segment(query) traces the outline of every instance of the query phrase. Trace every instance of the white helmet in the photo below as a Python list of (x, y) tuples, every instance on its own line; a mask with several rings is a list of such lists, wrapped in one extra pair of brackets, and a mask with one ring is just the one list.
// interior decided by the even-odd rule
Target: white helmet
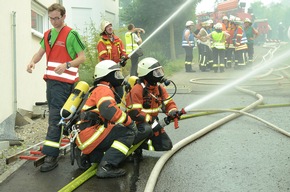
[(210, 18), (207, 22), (210, 24), (213, 24), (213, 20), (211, 19)]
[(188, 27), (189, 26), (193, 26), (194, 24), (194, 22), (192, 21), (187, 21), (185, 26)]
[(102, 33), (103, 32), (104, 32), (106, 28), (108, 25), (112, 25), (112, 23), (108, 21), (104, 20), (101, 22), (100, 28)]
[(230, 19), (226, 16), (223, 16), (222, 20), (228, 20)]
[(214, 27), (216, 29), (222, 29), (222, 24), (220, 23), (216, 23)]
[(244, 23), (248, 22), (246, 23), (252, 23), (250, 19), (248, 18), (247, 17), (244, 21)]
[(145, 76), (152, 71), (156, 70), (157, 69), (162, 68), (162, 67), (158, 61), (154, 58), (150, 57), (149, 57), (142, 59), (138, 64), (138, 70), (137, 68), (138, 77), (142, 77)]
[(104, 60), (100, 62), (95, 66), (94, 78), (97, 79), (102, 79), (100, 78), (104, 77), (110, 73), (110, 72), (115, 71), (120, 71), (120, 66), (115, 63), (114, 61), (110, 60)]

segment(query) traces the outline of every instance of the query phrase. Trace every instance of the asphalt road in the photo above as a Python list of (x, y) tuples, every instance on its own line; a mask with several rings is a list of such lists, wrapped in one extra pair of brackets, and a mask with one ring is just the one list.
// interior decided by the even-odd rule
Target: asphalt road
[[(247, 191), (256, 192), (261, 191), (265, 192), (290, 191), (290, 154), (289, 150), (290, 139), (273, 128), (257, 120), (247, 116), (240, 116), (218, 127), (181, 149), (166, 163), (158, 177), (154, 191), (160, 192), (183, 191), (210, 192), (243, 192)], [(263, 78), (249, 78), (239, 85), (254, 91), (263, 96), (263, 103), (268, 107), (250, 110), (251, 114), (268, 121), (286, 131), (290, 133), (289, 120), (290, 109), (288, 105), (290, 101), (289, 93), (290, 83), (288, 78), (290, 69), (275, 71)], [(69, 155), (60, 159), (58, 168), (51, 172), (41, 173), (30, 161), (26, 163), (0, 185), (0, 191), (16, 192), (21, 191), (57, 191), (82, 173), (76, 166), (70, 166)], [(250, 73), (252, 69), (241, 71), (229, 69), (224, 73), (203, 72), (191, 73), (180, 72), (169, 78), (176, 82), (179, 92), (173, 97), (180, 109), (189, 105), (197, 102), (234, 81)], [(144, 161), (132, 163), (126, 162), (122, 165), (127, 171), (127, 175), (121, 178), (109, 179), (99, 179), (94, 176), (74, 191), (101, 191), (140, 192), (144, 190), (151, 171), (158, 160), (165, 153), (144, 151)], [(165, 128), (175, 145), (187, 137), (211, 125), (215, 122), (231, 114), (230, 111), (208, 115), (202, 115), (179, 121), (179, 129), (174, 129), (173, 123)], [(237, 91), (233, 86), (203, 102), (201, 102), (193, 109), (228, 109), (245, 107), (256, 101), (257, 97)], [(190, 83), (189, 79), (197, 79), (205, 84)], [(199, 112), (188, 112), (188, 114), (202, 114)], [(172, 93), (172, 86), (167, 89)], [(279, 107), (269, 106), (283, 104)], [(227, 78), (224, 81), (218, 78)], [(287, 65), (287, 61), (283, 61), (286, 65)], [(280, 75), (285, 76), (280, 79)]]

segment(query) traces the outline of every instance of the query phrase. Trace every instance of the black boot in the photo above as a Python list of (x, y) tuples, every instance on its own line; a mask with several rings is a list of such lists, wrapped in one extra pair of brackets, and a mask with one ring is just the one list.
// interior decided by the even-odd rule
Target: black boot
[(113, 178), (122, 176), (126, 174), (126, 171), (120, 168), (118, 168), (111, 164), (105, 161), (102, 161), (99, 165), (97, 171), (96, 176), (100, 178)]
[(83, 170), (87, 170), (91, 165), (90, 159), (89, 155), (82, 154), (81, 150), (77, 147), (76, 146), (74, 150), (75, 152), (75, 157), (78, 167)]
[(186, 73), (187, 72), (195, 72), (197, 71), (193, 70), (191, 64), (185, 64)]
[(57, 157), (51, 156), (46, 156), (44, 160), (44, 162), (40, 168), (40, 171), (43, 172), (47, 172), (52, 170), (58, 166)]

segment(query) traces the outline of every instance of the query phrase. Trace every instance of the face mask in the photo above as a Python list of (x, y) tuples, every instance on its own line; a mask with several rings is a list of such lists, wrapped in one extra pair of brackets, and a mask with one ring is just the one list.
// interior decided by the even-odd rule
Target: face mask
[(113, 87), (121, 86), (124, 80), (124, 76), (122, 75), (121, 71), (118, 71), (118, 70), (114, 72), (109, 74), (109, 81)]

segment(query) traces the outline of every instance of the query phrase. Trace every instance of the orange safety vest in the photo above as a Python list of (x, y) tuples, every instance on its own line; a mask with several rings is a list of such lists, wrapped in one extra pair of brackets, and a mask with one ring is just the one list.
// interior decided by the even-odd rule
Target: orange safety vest
[(78, 67), (72, 67), (68, 69), (67, 69), (60, 75), (54, 72), (54, 70), (58, 65), (63, 64), (72, 60), (74, 59), (70, 57), (67, 48), (66, 40), (69, 34), (72, 29), (68, 26), (64, 26), (59, 33), (57, 38), (55, 42), (51, 47), (49, 44), (49, 36), (51, 32), (51, 30), (46, 31), (44, 34), (44, 42), (47, 60), (47, 65), (46, 72), (44, 75), (43, 79), (46, 80), (48, 79), (55, 80), (72, 84), (78, 81), (79, 80), (78, 71)]

